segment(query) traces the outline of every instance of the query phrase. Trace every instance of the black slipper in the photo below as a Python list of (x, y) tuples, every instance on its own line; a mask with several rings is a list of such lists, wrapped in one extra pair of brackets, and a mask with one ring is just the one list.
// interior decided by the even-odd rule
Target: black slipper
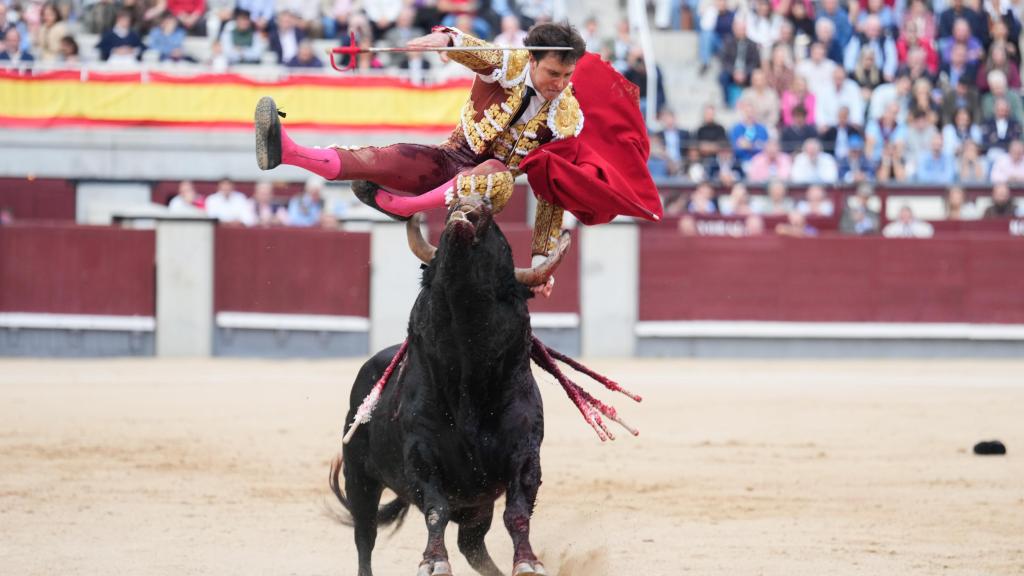
[(264, 97), (259, 100), (255, 110), (255, 129), (257, 162), (260, 169), (265, 170), (270, 170), (281, 164), (282, 155), (280, 118), (285, 116), (284, 112), (279, 112), (273, 99), (269, 97)]
[(380, 207), (376, 201), (376, 192), (381, 189), (377, 184), (364, 180), (355, 180), (351, 182), (352, 190), (358, 199), (365, 204), (394, 219), (400, 221), (408, 221), (410, 217), (397, 215), (389, 212)]

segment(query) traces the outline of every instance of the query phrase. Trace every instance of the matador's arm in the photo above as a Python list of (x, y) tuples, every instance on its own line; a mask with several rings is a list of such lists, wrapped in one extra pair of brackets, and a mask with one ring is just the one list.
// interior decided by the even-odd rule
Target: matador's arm
[[(447, 56), (482, 76), (487, 77), (492, 81), (497, 80), (507, 87), (524, 79), (529, 59), (529, 51), (525, 50), (496, 50), (453, 51), (447, 52)], [(490, 47), (494, 45), (454, 28), (439, 26), (434, 28), (433, 32), (446, 34), (449, 38), (449, 46), (460, 47), (466, 46), (479, 47)]]
[(531, 255), (536, 256), (548, 256), (556, 247), (561, 233), (564, 209), (538, 197), (535, 219)]

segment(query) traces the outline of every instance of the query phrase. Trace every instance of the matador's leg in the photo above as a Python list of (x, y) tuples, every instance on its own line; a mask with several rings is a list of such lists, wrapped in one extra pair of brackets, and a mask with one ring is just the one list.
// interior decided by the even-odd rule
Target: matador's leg
[(394, 214), (407, 217), (421, 211), (448, 205), (454, 197), (476, 194), (490, 199), (494, 213), (500, 212), (511, 196), (514, 178), (508, 169), (502, 162), (492, 159), (470, 169), (463, 171), (456, 176), (433, 189), (417, 196), (402, 196), (386, 191), (377, 192), (375, 200), (381, 208)]

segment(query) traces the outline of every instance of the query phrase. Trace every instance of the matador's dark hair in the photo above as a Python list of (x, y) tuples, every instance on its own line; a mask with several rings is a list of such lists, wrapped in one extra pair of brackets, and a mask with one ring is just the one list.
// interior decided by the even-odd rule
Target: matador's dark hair
[(585, 42), (574, 27), (567, 23), (556, 24), (552, 23), (543, 23), (531, 28), (524, 42), (525, 46), (563, 46), (572, 48), (572, 50), (552, 52), (548, 51), (533, 51), (532, 56), (536, 61), (540, 61), (549, 54), (557, 54), (562, 64), (573, 64), (583, 56), (586, 50)]

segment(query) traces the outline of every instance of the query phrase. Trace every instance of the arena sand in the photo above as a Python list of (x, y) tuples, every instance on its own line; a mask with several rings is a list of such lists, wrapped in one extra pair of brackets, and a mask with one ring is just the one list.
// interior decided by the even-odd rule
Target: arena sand
[[(1024, 362), (976, 361), (765, 362), (761, 361), (601, 361), (592, 365), (646, 396), (640, 406), (605, 393), (643, 433), (601, 445), (549, 376), (539, 376), (547, 407), (547, 435), (543, 450), (544, 481), (533, 525), (533, 543), (552, 573), (568, 576), (707, 574), (732, 575), (1024, 574)], [(354, 575), (353, 534), (326, 515), (328, 462), (339, 447), (342, 419), (358, 361), (310, 361), (0, 360), (0, 575)], [(422, 517), (415, 511), (398, 534), (380, 536), (374, 558), (377, 576), (412, 576), (425, 542)], [(511, 569), (511, 543), (499, 519), (489, 534), (488, 545), (502, 569)], [(974, 441), (998, 437), (1008, 445), (1009, 456), (981, 458), (970, 454)], [(474, 574), (459, 554), (452, 554), (457, 576)], [(455, 552), (454, 530), (449, 530), (449, 549)]]

